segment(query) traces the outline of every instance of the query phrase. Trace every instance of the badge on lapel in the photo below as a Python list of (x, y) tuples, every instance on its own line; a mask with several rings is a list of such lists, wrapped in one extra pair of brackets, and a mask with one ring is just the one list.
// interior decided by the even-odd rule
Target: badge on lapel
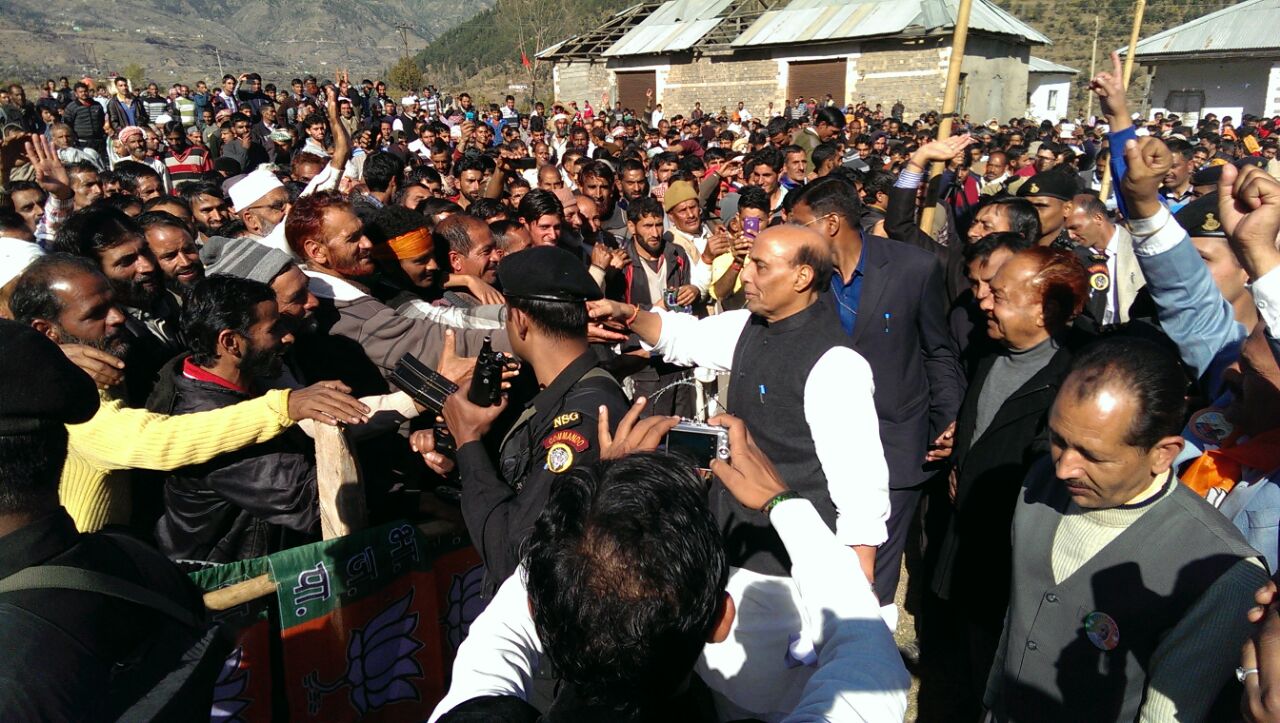
[(1086, 634), (1091, 643), (1097, 648), (1104, 651), (1111, 651), (1117, 647), (1119, 640), (1119, 633), (1118, 626), (1113, 618), (1107, 614), (1099, 611), (1088, 613), (1084, 620)]

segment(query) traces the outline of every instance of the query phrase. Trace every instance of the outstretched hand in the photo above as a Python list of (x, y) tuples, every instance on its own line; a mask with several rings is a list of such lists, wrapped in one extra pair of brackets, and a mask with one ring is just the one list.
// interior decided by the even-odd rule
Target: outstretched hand
[(922, 146), (913, 153), (909, 163), (920, 171), (927, 170), (929, 164), (935, 162), (946, 162), (952, 159), (978, 139), (966, 134), (933, 141)]
[(42, 134), (30, 134), (25, 144), (25, 151), (34, 169), (37, 183), (48, 193), (63, 200), (69, 200), (73, 198), (69, 175), (57, 155), (56, 151)]
[(757, 446), (742, 420), (728, 414), (720, 414), (708, 420), (709, 424), (728, 428), (730, 456), (729, 461), (714, 459), (711, 463), (711, 470), (741, 505), (753, 510), (759, 510), (774, 497), (788, 489), (770, 460)]
[(1125, 129), (1131, 125), (1126, 102), (1123, 66), (1118, 53), (1113, 51), (1110, 56), (1113, 70), (1101, 72), (1090, 81), (1089, 89), (1099, 98), (1103, 114), (1107, 117), (1111, 132)]

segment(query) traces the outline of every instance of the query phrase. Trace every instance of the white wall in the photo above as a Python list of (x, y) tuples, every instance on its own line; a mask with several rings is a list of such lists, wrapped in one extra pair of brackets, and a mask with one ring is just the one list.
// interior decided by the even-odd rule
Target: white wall
[(1060, 73), (1028, 73), (1028, 92), (1029, 96), (1027, 112), (1028, 116), (1038, 121), (1049, 120), (1056, 124), (1060, 119), (1068, 117), (1072, 75)]
[(1155, 71), (1149, 99), (1152, 113), (1159, 111), (1171, 112), (1168, 107), (1169, 94), (1174, 91), (1197, 90), (1204, 92), (1204, 105), (1199, 113), (1178, 113), (1193, 122), (1211, 111), (1220, 117), (1231, 116), (1238, 125), (1243, 113), (1262, 115), (1275, 107), (1275, 99), (1268, 97), (1271, 71), (1276, 58), (1259, 57), (1255, 59), (1240, 61), (1212, 60), (1214, 59), (1167, 61), (1154, 63)]

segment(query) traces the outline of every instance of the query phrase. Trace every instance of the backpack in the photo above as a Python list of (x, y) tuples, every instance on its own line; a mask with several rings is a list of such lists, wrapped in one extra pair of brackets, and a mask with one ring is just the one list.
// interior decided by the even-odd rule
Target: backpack
[[(130, 602), (157, 612), (191, 630), (193, 635), (185, 640), (167, 641), (174, 645), (185, 645), (176, 661), (167, 663), (173, 656), (145, 656), (113, 673), (113, 693), (117, 692), (114, 683), (126, 674), (130, 681), (153, 681), (141, 696), (126, 702), (118, 720), (131, 722), (208, 720), (211, 711), (214, 684), (233, 646), (230, 632), (218, 624), (210, 624), (176, 602), (150, 589), (116, 576), (77, 567), (56, 565), (37, 565), (25, 568), (0, 580), (0, 594), (21, 590), (62, 589), (90, 592)], [(140, 559), (129, 547), (146, 548), (142, 543), (130, 540), (125, 544), (119, 544), (140, 569), (145, 570), (155, 563)], [(128, 540), (118, 535), (111, 535), (111, 540)]]

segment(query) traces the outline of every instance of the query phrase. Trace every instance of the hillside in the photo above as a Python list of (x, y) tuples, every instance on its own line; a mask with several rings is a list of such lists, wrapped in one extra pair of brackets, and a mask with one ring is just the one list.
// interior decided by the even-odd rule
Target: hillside
[[(511, 84), (529, 84), (529, 72), (520, 66), (520, 29), (529, 27), (530, 23), (515, 23), (505, 16), (518, 15), (535, 2), (546, 11), (540, 26), (546, 42), (534, 43), (535, 38), (523, 37), (525, 47), (540, 49), (569, 36), (593, 27), (609, 14), (632, 5), (637, 0), (498, 0), (496, 5), (440, 35), (416, 56), (419, 63), (444, 86), (469, 88), (472, 93), (494, 101)], [(1098, 69), (1104, 68), (1111, 50), (1127, 44), (1135, 6), (1132, 0), (993, 0), (996, 4), (1045, 33), (1055, 44), (1032, 49), (1033, 54), (1078, 69), (1074, 98), (1083, 107), (1087, 85), (1096, 15), (1099, 20), (1098, 45)], [(1142, 31), (1144, 37), (1237, 2), (1233, 0), (1148, 0)], [(1145, 89), (1145, 78), (1136, 71), (1131, 93), (1138, 99)], [(539, 64), (537, 83), (541, 89), (549, 88), (549, 69)], [(543, 90), (538, 96), (546, 98), (549, 94)], [(526, 50), (531, 59), (535, 51)]]
[(180, 80), (213, 79), (222, 70), (239, 73), (255, 70), (276, 81), (305, 72), (328, 76), (339, 67), (350, 68), (352, 80), (379, 75), (405, 52), (398, 26), (404, 26), (410, 51), (416, 51), (448, 29), (491, 4), (492, 0), (459, 3), (446, 0), (138, 0), (0, 0), (0, 79), (40, 80), (56, 75), (104, 77), (134, 63), (144, 69), (146, 78), (164, 85)]

